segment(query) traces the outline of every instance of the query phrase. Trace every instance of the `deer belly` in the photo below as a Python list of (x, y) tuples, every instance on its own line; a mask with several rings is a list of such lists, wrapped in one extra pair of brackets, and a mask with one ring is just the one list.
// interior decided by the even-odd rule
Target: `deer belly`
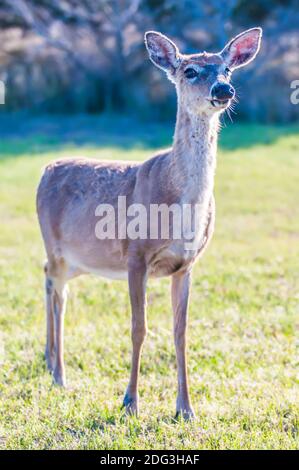
[(97, 275), (97, 276), (112, 280), (126, 280), (128, 279), (128, 275), (127, 271), (119, 271), (111, 269), (105, 268), (95, 268), (97, 269), (85, 267), (89, 273)]
[(80, 272), (88, 274), (88, 273), (96, 275), (107, 279), (116, 280), (128, 280), (128, 274), (125, 262), (114, 262), (109, 263), (108, 260), (100, 257), (99, 258), (93, 257), (95, 258), (87, 257), (89, 258), (81, 257), (76, 253), (68, 252), (64, 257), (70, 267), (74, 270), (79, 270)]
[(82, 265), (78, 266), (80, 270), (81, 270), (85, 273), (89, 273), (101, 277), (112, 280), (127, 280), (128, 278), (128, 274), (126, 270), (118, 270), (105, 267), (97, 267), (97, 268), (90, 266), (86, 266), (82, 264)]

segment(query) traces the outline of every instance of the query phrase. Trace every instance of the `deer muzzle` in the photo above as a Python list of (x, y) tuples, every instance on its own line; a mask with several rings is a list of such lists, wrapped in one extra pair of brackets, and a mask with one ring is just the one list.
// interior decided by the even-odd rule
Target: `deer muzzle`
[(228, 83), (218, 82), (212, 87), (211, 92), (211, 98), (212, 96), (211, 102), (213, 106), (224, 106), (228, 104), (229, 100), (230, 100), (234, 97), (235, 93), (235, 91), (233, 87)]

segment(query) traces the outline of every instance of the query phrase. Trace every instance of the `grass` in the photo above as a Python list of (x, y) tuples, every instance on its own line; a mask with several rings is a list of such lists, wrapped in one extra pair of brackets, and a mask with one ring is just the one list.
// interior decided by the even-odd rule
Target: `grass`
[(169, 141), (171, 130), (154, 127), (141, 132), (137, 140), (132, 139), (136, 128), (127, 131), (121, 141), (118, 131), (101, 132), (106, 127), (99, 122), (99, 134), (94, 133), (87, 146), (74, 139), (75, 132), (54, 138), (49, 130), (24, 131), (22, 139), (9, 133), (2, 136), (0, 146), (0, 371), (0, 448), (45, 449), (299, 449), (298, 364), (299, 280), (299, 128), (280, 128), (238, 124), (223, 130), (216, 180), (217, 223), (214, 238), (205, 256), (195, 267), (189, 319), (189, 361), (191, 394), (198, 420), (192, 423), (174, 422), (176, 379), (168, 278), (150, 282), (148, 293), (149, 332), (143, 352), (140, 389), (141, 418), (123, 418), (120, 407), (129, 376), (130, 360), (130, 311), (126, 284), (89, 277), (83, 277), (71, 282), (65, 333), (65, 354), (69, 387), (64, 391), (53, 386), (43, 359), (45, 335), (42, 268), (44, 253), (35, 215), (35, 190), (44, 164), (55, 158), (75, 154), (99, 158), (146, 159), (154, 148)]

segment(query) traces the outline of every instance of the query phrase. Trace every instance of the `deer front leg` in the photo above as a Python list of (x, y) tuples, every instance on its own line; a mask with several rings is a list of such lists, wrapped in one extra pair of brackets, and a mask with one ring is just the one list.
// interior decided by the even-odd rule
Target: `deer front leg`
[(126, 409), (126, 414), (138, 414), (138, 404), (139, 400), (138, 393), (138, 380), (140, 365), (140, 359), (142, 347), (146, 334), (147, 329), (146, 316), (146, 301), (145, 297), (146, 285), (146, 266), (143, 260), (138, 259), (130, 263), (128, 276), (129, 284), (129, 290), (132, 314), (132, 329), (131, 333), (133, 349), (132, 354), (131, 374), (129, 384), (124, 398), (123, 405)]
[(195, 417), (194, 411), (190, 402), (188, 387), (188, 382), (186, 356), (186, 336), (187, 318), (188, 302), (190, 286), (190, 278), (191, 274), (188, 270), (188, 272), (179, 273), (172, 276), (172, 302), (174, 317), (174, 336), (177, 360), (178, 376), (178, 392), (176, 406), (176, 418), (181, 415), (182, 415), (185, 420), (189, 420)]

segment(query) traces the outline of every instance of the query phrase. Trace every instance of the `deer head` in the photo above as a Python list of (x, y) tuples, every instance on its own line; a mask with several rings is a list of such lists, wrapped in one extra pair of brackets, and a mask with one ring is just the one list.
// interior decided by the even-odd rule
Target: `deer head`
[(245, 65), (252, 61), (259, 51), (262, 32), (262, 28), (252, 28), (233, 38), (220, 53), (201, 53), (190, 55), (184, 55), (180, 53), (177, 47), (170, 39), (158, 32), (150, 31), (145, 34), (145, 42), (150, 58), (155, 65), (165, 71), (168, 77), (176, 86), (180, 105), (193, 114), (205, 113), (209, 115), (223, 111), (228, 107), (235, 95), (235, 90), (230, 83), (232, 72), (236, 69)]

